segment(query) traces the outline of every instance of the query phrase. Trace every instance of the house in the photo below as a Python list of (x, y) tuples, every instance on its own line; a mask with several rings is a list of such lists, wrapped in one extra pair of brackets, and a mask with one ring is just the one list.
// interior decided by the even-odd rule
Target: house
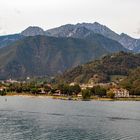
[(82, 90), (88, 88), (92, 88), (93, 86), (93, 84), (80, 84), (80, 86)]
[(56, 90), (54, 94), (52, 95), (56, 96), (60, 96), (61, 95), (61, 91), (60, 90)]
[(82, 98), (82, 94), (80, 93), (76, 96), (80, 98), (81, 96)]
[(115, 88), (111, 89), (111, 90), (115, 95), (116, 98), (120, 98), (129, 97), (129, 91), (125, 89), (121, 88)]
[(16, 83), (20, 83), (20, 82), (15, 80), (9, 79), (5, 81), (7, 82), (5, 83), (13, 83), (11, 84)]
[(42, 88), (41, 88), (39, 93), (42, 94), (46, 94), (45, 90)]
[(68, 85), (73, 86), (74, 86), (78, 83), (75, 82), (73, 82)]
[(6, 89), (6, 87), (2, 86), (0, 86), (0, 91), (5, 91)]

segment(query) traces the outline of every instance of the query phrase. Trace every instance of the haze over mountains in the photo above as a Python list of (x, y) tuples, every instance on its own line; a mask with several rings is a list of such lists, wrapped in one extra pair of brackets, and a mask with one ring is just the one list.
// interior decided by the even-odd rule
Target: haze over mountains
[(99, 24), (96, 22), (92, 24), (88, 23), (84, 23), (73, 25), (69, 24), (56, 28), (45, 31), (39, 27), (29, 27), (23, 31), (19, 34), (4, 36), (0, 36), (0, 79), (15, 78), (23, 78), (29, 76), (43, 76), (48, 75), (52, 76), (57, 74), (62, 73), (66, 70), (99, 58), (106, 55), (111, 53), (123, 51), (128, 52), (126, 51), (140, 52), (140, 40), (131, 38), (127, 35), (123, 34), (119, 35), (111, 30), (105, 26)]

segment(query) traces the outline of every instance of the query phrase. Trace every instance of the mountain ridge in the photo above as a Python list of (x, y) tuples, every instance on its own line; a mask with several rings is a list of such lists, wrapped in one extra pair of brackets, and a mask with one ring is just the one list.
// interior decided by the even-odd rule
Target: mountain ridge
[[(114, 40), (117, 41), (126, 48), (126, 49), (131, 50), (134, 52), (140, 52), (140, 39), (136, 39), (124, 33), (120, 34), (120, 35), (113, 31), (109, 28), (108, 27), (97, 22), (93, 22), (95, 23), (85, 23), (69, 24), (63, 25), (59, 27), (54, 28), (46, 30), (46, 31), (39, 27), (35, 26), (30, 26), (24, 30), (20, 33), (15, 35), (0, 36), (0, 48), (3, 47), (4, 47), (15, 41), (22, 39), (22, 38), (30, 36), (43, 35), (55, 37), (76, 37), (74, 36), (73, 35), (74, 31), (75, 31), (78, 29), (82, 31), (85, 27), (88, 31), (102, 35), (106, 37)], [(77, 37), (81, 38), (85, 35), (84, 34), (80, 34), (76, 36), (77, 39)], [(10, 36), (12, 37), (10, 38), (8, 37)], [(12, 42), (11, 39), (13, 37)]]
[(70, 68), (75, 67), (78, 65), (83, 64), (94, 59), (100, 58), (102, 56), (110, 53), (117, 52), (122, 51), (120, 50), (125, 50), (125, 48), (117, 42), (99, 35), (95, 34), (94, 39), (95, 37), (95, 40), (74, 38), (61, 38), (42, 36), (30, 36), (16, 42), (11, 45), (0, 49), (0, 79), (11, 78), (28, 77), (36, 76), (53, 75), (64, 72), (66, 70)]
[(127, 35), (122, 33), (121, 35), (120, 33), (120, 35), (116, 33), (107, 27), (107, 26), (99, 24), (100, 23), (95, 22), (93, 23), (84, 23), (72, 24), (68, 24), (55, 28), (47, 30), (46, 33), (47, 34), (51, 36), (60, 37), (69, 37), (69, 33), (70, 35), (72, 31), (79, 27), (84, 27), (91, 31), (95, 33), (97, 33), (114, 40), (119, 42), (121, 44), (127, 49), (132, 50), (135, 52), (140, 52), (140, 39), (136, 39), (131, 37)]

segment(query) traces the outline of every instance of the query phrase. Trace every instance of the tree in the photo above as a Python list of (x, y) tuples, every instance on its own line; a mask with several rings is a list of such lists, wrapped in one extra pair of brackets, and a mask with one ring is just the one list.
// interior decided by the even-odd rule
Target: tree
[(135, 87), (133, 90), (133, 94), (139, 96), (140, 94), (140, 85), (139, 87)]
[(85, 89), (83, 90), (82, 91), (82, 97), (85, 101), (86, 100), (90, 99), (91, 95), (91, 93), (90, 89)]
[(77, 84), (69, 87), (70, 89), (70, 93), (73, 94), (77, 95), (77, 94), (81, 92), (81, 87)]
[(107, 94), (108, 97), (113, 99), (115, 97), (115, 93), (111, 92), (113, 91), (108, 91)]
[(92, 87), (90, 90), (92, 95), (95, 95), (95, 88), (97, 87)]
[(0, 96), (5, 96), (6, 95), (6, 91), (4, 90), (0, 90)]
[(61, 84), (59, 85), (58, 86), (59, 91), (60, 90), (62, 94), (67, 95), (71, 95), (71, 92), (68, 84)]
[(42, 86), (44, 87), (44, 91), (47, 92), (51, 91), (52, 88), (50, 86), (46, 85)]
[(136, 68), (138, 69), (135, 69), (131, 71), (130, 72), (128, 76), (126, 77), (128, 78), (126, 78), (122, 81), (120, 83), (121, 86), (126, 89), (129, 90), (131, 96), (132, 95), (140, 95), (140, 68)]
[(34, 87), (30, 89), (30, 90), (32, 94), (36, 94), (41, 91), (36, 87)]
[(106, 96), (106, 89), (100, 86), (97, 86), (93, 88), (92, 91), (93, 93), (94, 91), (94, 94), (100, 97)]

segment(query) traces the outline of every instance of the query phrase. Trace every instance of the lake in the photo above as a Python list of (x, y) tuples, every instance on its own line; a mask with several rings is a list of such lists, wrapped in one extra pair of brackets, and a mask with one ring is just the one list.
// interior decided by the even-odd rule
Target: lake
[(113, 102), (109, 101), (68, 101), (49, 99), (45, 97), (44, 98), (34, 97), (20, 97), (16, 96), (10, 97), (0, 97), (0, 140), (140, 140), (140, 102), (135, 102), (131, 101), (127, 102), (117, 101)]

